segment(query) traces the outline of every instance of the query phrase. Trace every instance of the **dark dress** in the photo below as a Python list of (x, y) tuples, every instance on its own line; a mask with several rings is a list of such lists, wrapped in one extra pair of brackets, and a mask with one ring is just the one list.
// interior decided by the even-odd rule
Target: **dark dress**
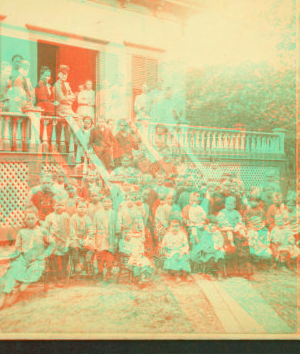
[[(51, 116), (51, 117), (55, 116), (55, 107), (53, 103), (54, 99), (52, 89), (51, 87), (46, 85), (43, 81), (39, 81), (35, 89), (36, 101), (36, 106), (42, 108), (43, 110), (42, 115), (45, 116)], [(48, 124), (47, 127), (47, 134), (48, 142), (52, 141), (51, 140), (52, 132), (52, 124)], [(41, 120), (40, 130), (40, 134), (41, 138), (43, 138), (44, 126), (44, 122), (45, 121)]]
[(88, 148), (94, 147), (93, 148), (96, 154), (99, 158), (107, 170), (112, 168), (112, 148), (114, 145), (114, 139), (112, 134), (110, 130), (106, 128), (105, 128), (96, 127), (91, 130), (90, 135), (88, 146)]

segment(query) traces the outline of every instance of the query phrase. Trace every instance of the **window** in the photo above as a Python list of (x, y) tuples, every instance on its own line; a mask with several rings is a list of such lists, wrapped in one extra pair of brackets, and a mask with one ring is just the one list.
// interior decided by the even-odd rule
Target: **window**
[(137, 95), (141, 94), (142, 86), (143, 84), (147, 84), (151, 91), (155, 86), (157, 79), (158, 63), (156, 59), (149, 58), (142, 56), (136, 55), (132, 55), (132, 116), (135, 117), (135, 113), (133, 108), (134, 106), (135, 99)]

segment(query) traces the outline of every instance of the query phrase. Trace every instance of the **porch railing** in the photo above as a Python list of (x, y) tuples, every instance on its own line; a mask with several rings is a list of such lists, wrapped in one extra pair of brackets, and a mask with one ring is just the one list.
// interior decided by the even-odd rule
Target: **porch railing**
[(285, 153), (284, 147), (285, 131), (280, 129), (274, 129), (272, 133), (258, 132), (249, 131), (242, 129), (210, 128), (206, 127), (169, 124), (159, 124), (146, 121), (137, 122), (138, 127), (141, 132), (143, 137), (154, 147), (165, 144), (166, 148), (173, 152), (201, 154), (240, 155), (254, 155), (265, 154), (270, 155), (277, 154), (281, 155)]
[[(241, 129), (234, 129), (212, 128), (195, 126), (168, 124), (159, 124), (146, 121), (140, 121), (136, 123), (143, 138), (149, 144), (155, 148), (166, 146), (170, 152), (200, 154), (239, 155), (250, 156), (269, 155), (270, 157), (274, 155), (284, 155), (285, 131), (278, 129), (274, 129), (272, 133), (258, 132), (254, 132)], [(5, 151), (24, 152), (28, 151), (68, 153), (70, 161), (79, 162), (75, 155), (77, 142), (76, 133), (77, 125), (70, 122), (70, 117), (66, 118), (41, 116), (41, 112), (37, 110), (29, 110), (23, 114), (10, 112), (6, 113), (0, 112), (1, 123), (0, 126), (0, 151)]]

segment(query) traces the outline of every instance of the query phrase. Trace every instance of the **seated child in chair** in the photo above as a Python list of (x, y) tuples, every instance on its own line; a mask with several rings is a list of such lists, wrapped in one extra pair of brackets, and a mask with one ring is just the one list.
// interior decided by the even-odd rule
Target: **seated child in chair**
[(231, 253), (235, 251), (234, 238), (233, 233), (235, 228), (237, 224), (241, 222), (241, 217), (238, 211), (235, 209), (236, 205), (236, 201), (234, 197), (231, 196), (226, 198), (225, 203), (225, 208), (220, 211), (217, 216), (218, 224), (220, 228), (224, 238), (224, 247), (227, 252)]
[(270, 232), (271, 232), (276, 223), (275, 222), (275, 218), (279, 219), (279, 216), (282, 220), (283, 224), (288, 224), (288, 212), (287, 208), (282, 202), (282, 194), (278, 193), (273, 193), (273, 203), (269, 208), (266, 217), (267, 226), (268, 226)]
[(250, 252), (248, 238), (247, 234), (247, 230), (242, 222), (241, 214), (236, 210), (236, 198), (231, 196), (226, 198), (225, 203), (225, 209), (220, 211), (217, 218), (219, 227), (220, 227), (224, 238), (224, 247), (226, 252), (233, 255), (227, 259), (231, 265), (232, 270), (236, 273), (237, 272), (244, 276), (244, 275), (249, 278), (252, 272), (252, 268), (250, 262), (249, 264)]
[(149, 237), (149, 233), (147, 236), (147, 230), (144, 225), (143, 218), (138, 214), (133, 220), (133, 225), (127, 234), (125, 239), (120, 240), (119, 246), (120, 252), (129, 254), (128, 265), (132, 268), (134, 277), (140, 277), (140, 283), (145, 282), (146, 278), (149, 278), (152, 274), (154, 270), (154, 265), (152, 261), (146, 255), (147, 251), (146, 249), (147, 237)]
[(264, 210), (260, 202), (260, 198), (257, 196), (250, 196), (250, 203), (247, 207), (245, 215), (246, 227), (247, 225), (250, 250), (251, 256), (257, 257), (261, 260), (270, 258), (272, 254), (270, 248), (270, 242), (268, 229), (266, 227), (266, 223)]
[(278, 262), (285, 265), (290, 269), (294, 271), (296, 268), (295, 264), (293, 267), (292, 262), (296, 260), (300, 253), (299, 249), (296, 245), (295, 239), (292, 232), (289, 227), (289, 225), (286, 225), (280, 214), (275, 215), (275, 225), (272, 230), (270, 235), (271, 241), (271, 246), (274, 258), (274, 263), (273, 267), (277, 267)]
[[(195, 232), (195, 228), (191, 226), (191, 231), (190, 240), (192, 245), (192, 249), (190, 252), (189, 257), (191, 261), (197, 264), (202, 263), (205, 267), (209, 274), (213, 269), (213, 268), (217, 271), (224, 268), (225, 249), (223, 248), (224, 244), (224, 240), (222, 234), (219, 229), (217, 225), (217, 218), (213, 215), (208, 216), (208, 223), (203, 226), (203, 232), (199, 233)], [(218, 275), (221, 276), (221, 275), (218, 271)]]
[(23, 291), (32, 283), (37, 282), (41, 277), (45, 269), (45, 259), (51, 255), (55, 246), (55, 242), (45, 229), (37, 225), (38, 220), (37, 215), (37, 210), (34, 206), (24, 210), (24, 219), (25, 227), (20, 230), (17, 237), (14, 251), (4, 257), (11, 260), (11, 264), (6, 275), (7, 279), (4, 289), (4, 297), (1, 302), (0, 307), (1, 309), (12, 304), (16, 299), (16, 294), (12, 294), (14, 289), (20, 285), (20, 290)]
[(73, 263), (74, 271), (76, 271), (77, 266), (79, 269), (79, 261), (86, 262), (88, 266), (88, 271), (91, 271), (92, 267), (91, 261), (93, 257), (93, 253), (88, 247), (94, 240), (94, 231), (92, 223), (90, 217), (86, 215), (87, 207), (87, 202), (83, 199), (79, 198), (76, 202), (76, 213), (71, 217), (70, 222), (70, 251)]
[(161, 253), (164, 259), (164, 267), (171, 275), (176, 276), (182, 275), (182, 277), (186, 278), (187, 274), (191, 271), (188, 256), (189, 251), (189, 247), (188, 238), (186, 232), (182, 227), (182, 217), (179, 212), (175, 211), (170, 214), (169, 219), (170, 226), (164, 236), (160, 245)]
[(300, 241), (299, 234), (300, 232), (298, 219), (300, 216), (300, 209), (298, 204), (297, 203), (297, 197), (296, 193), (289, 193), (287, 197), (287, 201), (286, 204), (288, 211), (289, 226), (292, 233), (295, 239), (296, 244), (299, 248), (299, 239)]

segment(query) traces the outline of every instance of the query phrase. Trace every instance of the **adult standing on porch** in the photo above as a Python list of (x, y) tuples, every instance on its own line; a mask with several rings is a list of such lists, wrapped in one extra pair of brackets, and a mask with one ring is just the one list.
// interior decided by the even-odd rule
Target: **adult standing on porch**
[(76, 116), (72, 109), (72, 105), (76, 98), (77, 97), (73, 93), (69, 84), (67, 81), (68, 75), (70, 68), (66, 65), (60, 65), (59, 70), (58, 76), (59, 78), (54, 85), (53, 89), (54, 95), (55, 100), (54, 105), (56, 105), (56, 114), (59, 116)]
[(149, 112), (150, 114), (150, 106), (151, 100), (149, 92), (149, 88), (145, 83), (142, 87), (142, 91), (140, 95), (136, 96), (135, 102), (134, 104), (134, 108), (136, 115), (137, 120), (142, 119), (150, 119)]
[(36, 106), (41, 107), (43, 110), (43, 115), (48, 116), (54, 116), (55, 114), (55, 107), (53, 101), (54, 99), (51, 86), (49, 83), (51, 76), (51, 72), (50, 68), (46, 66), (42, 66), (41, 70), (40, 71), (40, 79), (35, 89), (36, 97)]
[[(35, 89), (36, 99), (36, 106), (42, 108), (44, 116), (51, 116), (51, 117), (55, 115), (55, 107), (53, 103), (54, 98), (51, 85), (48, 83), (51, 77), (51, 73), (50, 68), (46, 66), (42, 66), (40, 73), (40, 79)], [(48, 142), (50, 142), (52, 133), (52, 124), (47, 124), (47, 132)], [(43, 137), (44, 127), (44, 123), (42, 120), (40, 127), (40, 136)]]
[(12, 70), (12, 68), (10, 64), (6, 62), (2, 62), (1, 65), (0, 87), (0, 108), (4, 111), (8, 111), (9, 109), (10, 94), (11, 88), (11, 82), (9, 78), (11, 74)]
[(95, 93), (93, 89), (92, 90), (93, 84), (91, 80), (87, 80), (85, 84), (85, 89), (78, 93), (77, 99), (78, 101), (78, 107), (77, 114), (81, 119), (84, 117), (88, 116), (92, 118), (94, 121), (95, 113)]
[(22, 60), (20, 63), (19, 75), (15, 78), (12, 87), (10, 105), (10, 111), (15, 112), (22, 112), (22, 109), (33, 106), (33, 102), (35, 99), (35, 92), (33, 88), (29, 78), (27, 76), (29, 71), (30, 65), (29, 61)]
[(10, 78), (12, 86), (15, 80), (19, 75), (19, 71), (21, 62), (23, 59), (23, 57), (21, 55), (17, 54), (12, 57), (12, 71), (10, 77)]
[[(57, 80), (53, 87), (53, 93), (55, 101), (54, 104), (56, 107), (56, 115), (60, 117), (67, 118), (67, 119), (71, 117), (75, 119), (75, 121), (80, 127), (80, 125), (76, 116), (72, 109), (72, 105), (76, 98), (75, 94), (73, 93), (69, 84), (67, 81), (68, 75), (70, 68), (66, 65), (60, 65), (58, 74), (59, 80)], [(60, 122), (56, 127), (57, 141), (57, 145), (59, 146), (62, 128), (62, 124)], [(70, 128), (67, 124), (65, 127), (65, 138), (68, 146), (70, 135)]]

